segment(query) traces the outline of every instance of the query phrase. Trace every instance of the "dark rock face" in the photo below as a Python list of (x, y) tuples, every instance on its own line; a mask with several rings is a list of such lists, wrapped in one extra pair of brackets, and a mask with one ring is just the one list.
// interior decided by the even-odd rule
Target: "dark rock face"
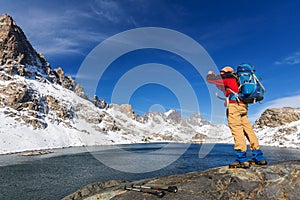
[(168, 193), (167, 191), (163, 199), (177, 200), (186, 199), (197, 199), (201, 200), (216, 199), (299, 199), (300, 193), (300, 161), (291, 161), (287, 162), (277, 163), (265, 166), (253, 166), (248, 169), (230, 169), (226, 166), (201, 172), (196, 172), (179, 175), (173, 175), (165, 177), (144, 180), (127, 183), (119, 181), (109, 182), (108, 187), (104, 187), (106, 183), (91, 184), (64, 198), (64, 200), (75, 199), (98, 199), (129, 200), (152, 199), (156, 199), (159, 197), (153, 195), (140, 192), (130, 191), (123, 190), (125, 185), (138, 184), (143, 184), (155, 186), (161, 186), (165, 187), (173, 185), (178, 187), (178, 193)]
[[(88, 99), (81, 85), (77, 84), (70, 76), (66, 76), (62, 68), (59, 68), (52, 70), (50, 65), (42, 54), (38, 54), (27, 39), (23, 31), (9, 15), (3, 14), (0, 18), (0, 80), (5, 81), (10, 81), (10, 83), (0, 88), (0, 107), (6, 107), (13, 108), (6, 111), (7, 116), (14, 117), (17, 122), (24, 122), (30, 125), (34, 128), (43, 129), (47, 127), (47, 124), (44, 119), (48, 115), (50, 111), (56, 115), (54, 118), (57, 122), (61, 122), (64, 118), (73, 119), (73, 108), (64, 106), (53, 97), (48, 95), (46, 96), (42, 95), (30, 86), (19, 82), (15, 76), (21, 76), (31, 80), (35, 80), (44, 84), (57, 84), (62, 86), (62, 87), (74, 92), (79, 96), (85, 99)], [(19, 113), (22, 111), (26, 111), (26, 115)]]
[(42, 54), (38, 54), (27, 39), (23, 31), (15, 22), (11, 17), (4, 13), (0, 18), (0, 65), (3, 65), (3, 69), (7, 74), (12, 75), (16, 74), (22, 76), (29, 77), (31, 78), (37, 75), (46, 75), (50, 73), (50, 64), (47, 62)]
[(9, 59), (15, 60), (19, 60), (19, 63), (25, 65), (25, 64), (34, 65), (41, 65), (41, 61), (39, 56), (28, 41), (25, 35), (21, 29), (22, 28), (18, 27), (11, 17), (6, 14), (5, 14), (0, 17), (0, 44), (1, 48), (0, 57), (1, 62), (0, 63), (2, 65), (9, 61)]

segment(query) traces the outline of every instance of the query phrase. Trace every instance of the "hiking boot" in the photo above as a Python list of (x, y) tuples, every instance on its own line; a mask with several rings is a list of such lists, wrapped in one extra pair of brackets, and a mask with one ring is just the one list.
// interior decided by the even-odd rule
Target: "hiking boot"
[(267, 165), (267, 161), (265, 160), (258, 161), (248, 160), (249, 163), (259, 165)]
[(242, 168), (250, 168), (251, 164), (250, 163), (246, 161), (247, 162), (240, 162), (241, 169)]
[(252, 157), (251, 159), (253, 164), (260, 165), (266, 165), (267, 163), (263, 155), (262, 151), (258, 149), (259, 150), (252, 150)]
[(229, 165), (229, 168), (250, 168), (251, 164), (250, 163), (246, 161), (247, 162), (242, 162), (236, 161), (232, 163)]
[(234, 162), (230, 164), (229, 163), (229, 168), (238, 168), (240, 166), (240, 162), (236, 161)]

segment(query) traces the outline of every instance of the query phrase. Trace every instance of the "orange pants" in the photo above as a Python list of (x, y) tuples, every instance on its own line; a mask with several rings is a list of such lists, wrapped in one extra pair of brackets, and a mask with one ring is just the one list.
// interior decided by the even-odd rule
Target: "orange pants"
[(247, 149), (246, 138), (247, 138), (250, 144), (250, 149), (253, 150), (257, 150), (259, 149), (259, 145), (257, 137), (253, 130), (247, 115), (248, 109), (248, 104), (229, 103), (227, 110), (228, 124), (234, 138), (234, 143), (235, 141), (234, 148), (235, 150), (239, 150), (245, 152)]

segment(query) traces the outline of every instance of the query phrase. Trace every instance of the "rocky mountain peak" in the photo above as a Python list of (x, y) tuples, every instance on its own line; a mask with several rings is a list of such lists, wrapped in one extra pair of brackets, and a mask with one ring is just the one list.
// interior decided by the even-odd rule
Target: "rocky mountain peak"
[(254, 125), (255, 128), (274, 127), (282, 126), (283, 125), (296, 121), (300, 120), (300, 108), (282, 107), (284, 108), (270, 108), (265, 110), (262, 114), (259, 119), (257, 119)]
[(3, 14), (0, 18), (0, 73), (0, 80), (10, 80), (15, 75), (23, 76), (23, 77), (37, 80), (41, 82), (49, 81), (49, 82), (61, 85), (65, 88), (73, 91), (81, 97), (87, 98), (83, 91), (83, 88), (79, 85), (69, 76), (65, 76), (63, 69), (59, 67), (59, 68), (52, 70), (50, 65), (45, 58), (41, 53), (37, 53), (30, 43), (27, 39), (23, 31), (9, 15)]
[[(80, 98), (88, 99), (84, 92), (82, 87), (73, 80), (71, 76), (66, 76), (62, 68), (59, 68), (52, 70), (50, 65), (42, 54), (38, 54), (27, 39), (23, 31), (9, 15), (3, 14), (0, 18), (0, 104), (0, 108), (3, 108), (5, 115), (15, 119), (18, 122), (32, 125), (32, 127), (44, 129), (48, 124), (45, 119), (52, 112), (56, 121), (63, 121), (66, 117), (72, 119), (72, 105), (63, 104), (59, 97), (48, 94), (52, 87), (64, 94), (67, 93), (72, 95), (74, 91)], [(64, 88), (70, 90), (65, 92)], [(61, 85), (63, 88), (56, 86)]]
[(5, 13), (1, 15), (0, 18), (1, 23), (5, 23), (11, 26), (14, 25), (16, 25), (13, 19), (7, 14)]
[(173, 110), (170, 110), (164, 114), (167, 116), (167, 119), (172, 121), (176, 123), (180, 123), (183, 119), (182, 116), (177, 112), (179, 111)]
[(0, 18), (0, 46), (1, 50), (0, 57), (0, 64), (2, 65), (7, 64), (13, 61), (17, 61), (17, 63), (24, 65), (38, 66), (43, 67), (44, 62), (39, 55), (34, 49), (30, 43), (27, 39), (23, 31), (9, 15), (3, 14)]
[(201, 115), (199, 112), (197, 112), (193, 114), (188, 120), (189, 123), (193, 125), (199, 124), (202, 125), (209, 125), (210, 123), (202, 116)]

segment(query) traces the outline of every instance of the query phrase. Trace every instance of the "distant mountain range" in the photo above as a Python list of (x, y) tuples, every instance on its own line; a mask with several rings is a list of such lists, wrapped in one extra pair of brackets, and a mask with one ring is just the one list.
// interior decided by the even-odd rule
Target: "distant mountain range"
[[(77, 84), (70, 76), (66, 76), (62, 68), (53, 69), (42, 54), (36, 52), (21, 29), (9, 15), (3, 14), (0, 18), (0, 137), (0, 154), (30, 150), (67, 147), (73, 146), (123, 144), (150, 142), (170, 142), (198, 143), (205, 142), (232, 143), (233, 139), (227, 126), (223, 124), (214, 125), (205, 120), (198, 112), (186, 120), (175, 110), (171, 110), (165, 113), (156, 113), (152, 112), (139, 116), (135, 114), (131, 105), (106, 104), (96, 96), (92, 99), (88, 99), (81, 85)], [(262, 144), (295, 147), (299, 147), (300, 135), (300, 109), (289, 108), (267, 109), (254, 125)]]

